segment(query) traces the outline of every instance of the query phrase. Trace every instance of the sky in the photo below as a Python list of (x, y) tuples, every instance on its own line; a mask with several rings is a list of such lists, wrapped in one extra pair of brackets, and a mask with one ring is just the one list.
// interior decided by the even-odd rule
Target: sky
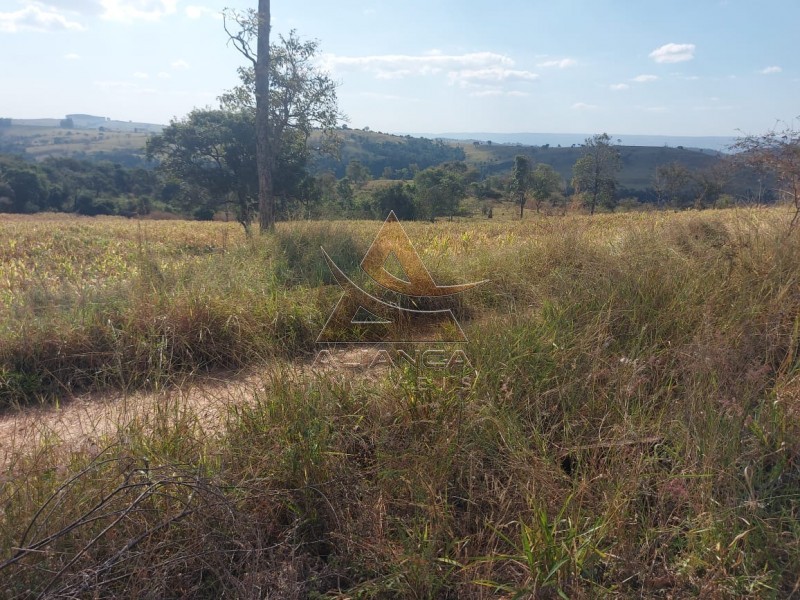
[[(731, 136), (764, 132), (800, 116), (800, 63), (797, 52), (800, 0), (423, 0), (272, 0), (272, 37), (295, 30), (301, 38), (319, 40), (318, 66), (338, 82), (339, 105), (350, 127), (397, 133), (496, 132), (594, 133), (700, 136)], [(198, 107), (217, 106), (219, 95), (238, 83), (236, 69), (245, 61), (228, 42), (220, 14), (223, 9), (256, 8), (255, 0), (0, 0), (0, 117), (25, 118), (62, 117), (69, 113), (86, 113), (122, 120), (165, 124)]]

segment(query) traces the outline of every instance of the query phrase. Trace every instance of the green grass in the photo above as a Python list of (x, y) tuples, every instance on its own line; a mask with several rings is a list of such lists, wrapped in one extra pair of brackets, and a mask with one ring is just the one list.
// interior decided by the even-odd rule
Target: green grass
[[(0, 597), (70, 596), (127, 597), (478, 598), (788, 597), (797, 594), (800, 550), (800, 239), (783, 208), (695, 213), (540, 217), (521, 222), (408, 224), (407, 231), (437, 282), (452, 283), (488, 278), (492, 282), (470, 293), (459, 308), (474, 372), (467, 386), (407, 367), (384, 377), (269, 369), (246, 403), (232, 397), (222, 426), (210, 427), (168, 387), (163, 408), (88, 447), (68, 448), (45, 436), (36, 450), (16, 453), (0, 480)], [(152, 359), (165, 342), (175, 358), (164, 381), (232, 355), (242, 364), (260, 364), (268, 354), (288, 358), (312, 354), (314, 337), (339, 295), (318, 257), (320, 244), (351, 274), (379, 227), (376, 222), (284, 224), (268, 239), (248, 241), (231, 232), (221, 248), (222, 224), (195, 225), (181, 238), (181, 224), (164, 224), (120, 239), (134, 250), (119, 255), (130, 275), (97, 281), (98, 307), (81, 323), (72, 304), (40, 308), (8, 323), (0, 345), (9, 357), (10, 340), (23, 339), (32, 347), (67, 330), (87, 344), (106, 338), (89, 327), (115, 313), (115, 330), (126, 340), (113, 355), (133, 366), (132, 348), (143, 345), (138, 374), (155, 373)], [(212, 358), (180, 353), (200, 331), (211, 331)], [(86, 236), (94, 225), (128, 227), (112, 220), (79, 222)], [(31, 296), (13, 297), (7, 311), (23, 311)], [(103, 252), (86, 251), (87, 265), (102, 263)], [(74, 221), (63, 221), (38, 237), (49, 238)], [(40, 221), (19, 220), (16, 238)], [(221, 318), (238, 323), (226, 338)], [(59, 267), (39, 262), (42, 278)], [(212, 247), (213, 251), (192, 254), (186, 247)]]

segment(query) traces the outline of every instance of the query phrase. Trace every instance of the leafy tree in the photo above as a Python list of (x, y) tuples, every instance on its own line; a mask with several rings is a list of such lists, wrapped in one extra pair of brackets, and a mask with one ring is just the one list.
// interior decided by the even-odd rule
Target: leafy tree
[(362, 187), (365, 183), (371, 179), (371, 174), (368, 168), (358, 159), (352, 159), (348, 164), (346, 170), (346, 177), (358, 187)]
[(386, 187), (381, 187), (372, 193), (374, 210), (379, 218), (385, 218), (390, 211), (394, 211), (397, 217), (404, 221), (416, 219), (416, 208), (413, 195), (410, 190), (408, 184), (399, 182)]
[(539, 163), (531, 174), (531, 182), (530, 187), (532, 195), (534, 199), (537, 213), (538, 213), (543, 202), (547, 201), (560, 187), (562, 183), (562, 178), (552, 166), (544, 163)]
[(675, 209), (686, 207), (692, 202), (692, 192), (693, 178), (688, 168), (682, 164), (677, 162), (667, 164), (658, 166), (655, 173), (653, 185), (660, 205), (668, 205)]
[(718, 163), (708, 168), (696, 172), (694, 176), (696, 182), (697, 190), (695, 201), (695, 208), (699, 209), (710, 206), (716, 207), (718, 202), (723, 195), (726, 187), (732, 176), (732, 164), (729, 158), (724, 158)]
[[(251, 64), (238, 70), (242, 84), (220, 97), (224, 109), (253, 111), (256, 132), (259, 193), (259, 224), (262, 232), (273, 228), (276, 214), (276, 202), (273, 186), (278, 157), (288, 140), (294, 141), (298, 136), (307, 142), (313, 128), (322, 129), (322, 150), (332, 150), (336, 126), (342, 117), (337, 106), (336, 83), (316, 66), (315, 59), (318, 49), (317, 41), (301, 41), (293, 30), (288, 37), (279, 36), (279, 43), (269, 43), (270, 5), (269, 0), (259, 0), (259, 10), (240, 12), (229, 10), (225, 12), (225, 30), (234, 46)], [(238, 27), (238, 31), (232, 31), (228, 22)], [(252, 45), (255, 39), (256, 45), (255, 52)]]
[(147, 142), (147, 157), (160, 159), (159, 170), (205, 192), (209, 202), (214, 203), (230, 195), (235, 199), (237, 207), (237, 218), (248, 233), (252, 215), (252, 201), (256, 194), (257, 181), (256, 176), (255, 143), (251, 115), (247, 113), (207, 109), (195, 109), (182, 119), (173, 121), (158, 135), (151, 137)]
[(350, 210), (353, 206), (354, 194), (352, 182), (349, 178), (345, 177), (338, 181), (336, 187), (336, 191), (341, 207), (346, 210)]
[(531, 163), (529, 158), (523, 155), (516, 155), (512, 175), (512, 189), (520, 208), (520, 220), (523, 216), (523, 211), (526, 200), (526, 196), (531, 184)]
[(609, 208), (613, 207), (615, 192), (617, 184), (617, 174), (621, 169), (621, 163), (618, 150), (611, 143), (611, 139), (608, 134), (604, 133), (585, 139), (583, 154), (573, 166), (573, 186), (577, 193), (584, 193), (585, 201), (590, 210), (593, 215), (598, 204)]
[(460, 200), (464, 197), (469, 179), (473, 178), (476, 174), (468, 169), (467, 165), (462, 162), (454, 162), (434, 167), (430, 167), (418, 172), (414, 177), (415, 191), (415, 199), (418, 209), (417, 214), (434, 222), (437, 216), (448, 216), (451, 220), (457, 211)]
[(776, 191), (779, 198), (791, 204), (795, 211), (790, 225), (790, 229), (794, 228), (800, 221), (800, 130), (786, 125), (782, 131), (774, 129), (762, 135), (749, 135), (738, 139), (732, 148), (740, 152), (739, 160), (763, 173), (774, 177), (776, 184)]
[(11, 199), (10, 212), (21, 213), (34, 213), (47, 207), (48, 191), (48, 182), (42, 172), (36, 167), (17, 166), (9, 168), (3, 168), (0, 174), (6, 185), (6, 189), (12, 192)]

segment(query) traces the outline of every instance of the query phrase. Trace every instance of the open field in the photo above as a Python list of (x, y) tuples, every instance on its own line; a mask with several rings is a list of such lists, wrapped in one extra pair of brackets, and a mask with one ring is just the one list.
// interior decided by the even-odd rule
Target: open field
[(463, 349), (471, 365), (455, 379), (421, 366), (313, 368), (316, 337), (341, 294), (321, 257), (320, 245), (352, 276), (381, 224), (375, 221), (283, 223), (272, 235), (248, 240), (235, 224), (45, 216), (0, 218), (0, 524), (0, 597), (551, 598), (784, 598), (800, 594), (800, 234), (789, 230), (789, 209), (778, 207), (696, 212), (549, 216), (526, 214), (526, 219), (403, 224), (426, 266), (440, 285), (490, 279), (451, 305), (469, 340)]
[(144, 155), (146, 140), (150, 134), (143, 132), (106, 130), (101, 132), (96, 129), (68, 129), (57, 127), (47, 127), (23, 125), (13, 125), (0, 131), (0, 147), (4, 144), (20, 147), (29, 155), (37, 159), (49, 157), (70, 157), (125, 152), (130, 152)]

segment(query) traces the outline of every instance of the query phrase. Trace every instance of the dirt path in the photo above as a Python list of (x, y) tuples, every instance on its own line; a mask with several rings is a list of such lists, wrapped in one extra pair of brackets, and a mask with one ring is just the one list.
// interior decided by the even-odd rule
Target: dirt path
[[(231, 407), (253, 402), (255, 395), (269, 386), (276, 377), (289, 378), (299, 383), (312, 377), (321, 370), (310, 361), (299, 363), (283, 363), (253, 368), (239, 373), (196, 377), (184, 384), (160, 391), (141, 391), (127, 394), (121, 391), (88, 393), (64, 400), (55, 405), (26, 407), (0, 414), (0, 472), (13, 466), (21, 458), (35, 454), (45, 444), (51, 448), (55, 446), (67, 456), (70, 450), (95, 446), (102, 443), (103, 438), (123, 433), (129, 428), (147, 426), (154, 423), (155, 418), (166, 413), (173, 419), (185, 414), (197, 419), (204, 431), (212, 432), (220, 429)], [(385, 370), (369, 369), (358, 349), (337, 351), (336, 360), (362, 366), (347, 371), (360, 378), (380, 376)]]

